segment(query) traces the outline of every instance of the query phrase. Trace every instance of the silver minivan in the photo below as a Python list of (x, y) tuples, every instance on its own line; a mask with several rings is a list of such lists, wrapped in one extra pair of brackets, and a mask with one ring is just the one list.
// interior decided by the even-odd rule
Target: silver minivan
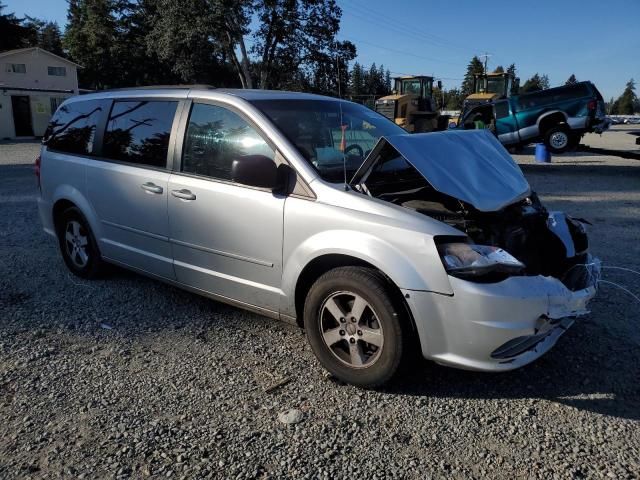
[(57, 238), (63, 259), (74, 275), (94, 279), (108, 262), (221, 301), (303, 326), (314, 353), (327, 370), (345, 382), (368, 387), (381, 385), (392, 378), (408, 348), (418, 347), (424, 357), (447, 366), (483, 371), (505, 371), (525, 365), (548, 351), (579, 315), (587, 313), (587, 302), (595, 295), (600, 262), (589, 255), (584, 223), (559, 212), (546, 211), (515, 163), (494, 136), (486, 131), (456, 131), (409, 135), (397, 125), (364, 106), (332, 98), (300, 93), (184, 87), (161, 87), (99, 92), (67, 99), (51, 119), (36, 166), (40, 187), (39, 212), (45, 231)]

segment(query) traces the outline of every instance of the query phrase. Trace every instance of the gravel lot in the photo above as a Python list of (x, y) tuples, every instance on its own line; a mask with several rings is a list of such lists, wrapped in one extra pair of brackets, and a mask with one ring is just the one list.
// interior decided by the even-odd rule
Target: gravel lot
[[(36, 190), (31, 165), (39, 147), (32, 143), (0, 144), (0, 472), (1, 478), (139, 478), (143, 476), (181, 478), (587, 478), (640, 478), (640, 303), (610, 285), (603, 285), (590, 316), (580, 320), (544, 358), (513, 373), (481, 374), (444, 368), (425, 361), (402, 375), (387, 391), (366, 391), (337, 383), (323, 374), (299, 329), (199, 297), (119, 269), (102, 281), (85, 282), (68, 274), (52, 240), (42, 233), (35, 206)], [(556, 156), (552, 165), (534, 165), (529, 149), (515, 157), (547, 206), (590, 220), (593, 251), (608, 265), (640, 269), (640, 162), (583, 153)], [(640, 294), (640, 277), (623, 271), (605, 270), (605, 277)], [(277, 416), (290, 408), (302, 412), (300, 423), (285, 425)], [(264, 389), (284, 379), (291, 382), (267, 393)], [(615, 130), (604, 135), (627, 135)]]

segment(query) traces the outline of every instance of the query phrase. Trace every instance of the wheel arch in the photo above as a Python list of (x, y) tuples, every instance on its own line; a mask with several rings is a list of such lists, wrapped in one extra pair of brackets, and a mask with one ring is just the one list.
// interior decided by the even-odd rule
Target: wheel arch
[(318, 256), (311, 260), (303, 269), (298, 277), (295, 287), (294, 299), (295, 303), (296, 323), (303, 328), (303, 313), (305, 300), (309, 291), (316, 280), (329, 271), (338, 267), (353, 266), (367, 268), (373, 270), (379, 274), (389, 286), (390, 292), (394, 301), (405, 311), (413, 331), (418, 331), (411, 311), (401, 292), (399, 287), (386, 273), (376, 266), (365, 260), (348, 254), (332, 253)]
[(60, 215), (68, 208), (75, 207), (79, 209), (87, 221), (98, 243), (101, 231), (100, 224), (92, 207), (84, 195), (77, 189), (69, 185), (62, 185), (54, 192), (52, 206), (52, 217), (54, 228), (57, 234), (59, 226)]
[(561, 124), (568, 124), (568, 118), (565, 112), (558, 110), (554, 110), (546, 112), (539, 117), (537, 121), (538, 128), (540, 135), (544, 135), (548, 130), (554, 126)]

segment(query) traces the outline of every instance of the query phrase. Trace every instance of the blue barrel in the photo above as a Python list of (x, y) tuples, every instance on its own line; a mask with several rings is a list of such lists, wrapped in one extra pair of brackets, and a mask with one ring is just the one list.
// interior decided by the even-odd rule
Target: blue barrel
[(535, 146), (535, 160), (540, 163), (551, 163), (551, 154), (547, 149), (545, 143), (537, 143)]

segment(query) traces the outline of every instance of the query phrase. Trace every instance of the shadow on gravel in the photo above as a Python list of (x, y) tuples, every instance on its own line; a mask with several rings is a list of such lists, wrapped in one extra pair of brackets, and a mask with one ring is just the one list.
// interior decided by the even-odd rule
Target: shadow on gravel
[[(640, 390), (639, 386), (640, 342), (615, 337), (616, 350), (612, 351), (611, 347), (602, 345), (595, 339), (576, 331), (584, 327), (577, 322), (551, 351), (534, 363), (512, 372), (498, 373), (471, 372), (444, 367), (422, 359), (402, 371), (386, 392), (392, 394), (447, 398), (480, 399), (515, 399), (538, 398), (605, 415), (635, 420), (640, 419)], [(600, 326), (590, 323), (589, 330), (601, 330)]]
[(531, 173), (537, 174), (542, 173), (552, 173), (555, 175), (578, 176), (583, 175), (593, 176), (634, 177), (640, 177), (640, 163), (638, 166), (620, 165), (609, 165), (605, 162), (601, 165), (590, 164), (585, 166), (574, 164), (561, 164), (557, 163), (545, 164), (519, 164), (520, 167), (524, 174)]
[[(601, 288), (590, 306), (592, 311), (588, 316), (579, 319), (558, 342), (556, 346), (535, 362), (520, 369), (502, 373), (471, 372), (444, 367), (420, 358), (403, 370), (387, 393), (429, 397), (479, 399), (515, 399), (538, 398), (605, 415), (635, 420), (640, 419), (640, 327), (640, 305), (625, 294), (608, 288)], [(623, 279), (610, 278), (625, 284), (636, 293), (640, 287), (634, 274)], [(606, 252), (602, 245), (597, 253), (603, 255), (604, 263), (620, 261), (619, 253)], [(606, 272), (605, 279), (613, 274)], [(639, 223), (635, 222), (633, 227), (637, 229)]]

